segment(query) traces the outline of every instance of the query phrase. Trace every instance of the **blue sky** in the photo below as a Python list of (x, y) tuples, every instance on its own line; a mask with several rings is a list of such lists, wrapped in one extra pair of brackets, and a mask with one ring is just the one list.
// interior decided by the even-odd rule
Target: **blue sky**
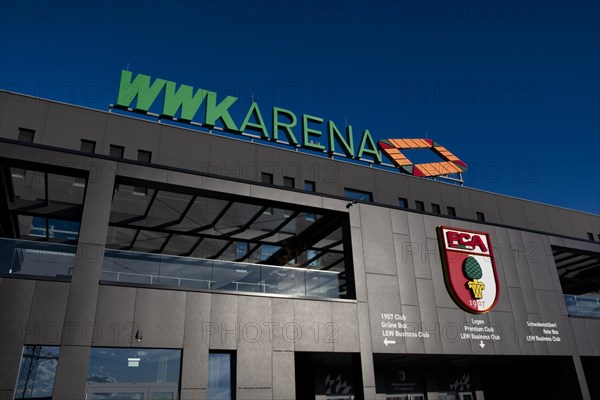
[(243, 104), (255, 99), (265, 114), (273, 105), (321, 117), (343, 126), (346, 120), (359, 132), (368, 128), (376, 139), (429, 137), (446, 146), (471, 167), (464, 177), (466, 186), (584, 211), (600, 214), (600, 64), (600, 9), (598, 1), (495, 2), (451, 1), (431, 2), (409, 1), (368, 2), (356, 1), (229, 2), (85, 1), (22, 2), (9, 0), (0, 2), (0, 88), (105, 110), (116, 101), (121, 68), (166, 79), (239, 97)]

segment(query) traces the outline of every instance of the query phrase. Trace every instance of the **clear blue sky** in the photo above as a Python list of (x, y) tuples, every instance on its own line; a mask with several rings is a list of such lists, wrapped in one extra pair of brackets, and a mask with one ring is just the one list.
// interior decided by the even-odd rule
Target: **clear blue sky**
[(467, 186), (593, 213), (600, 213), (600, 64), (599, 1), (562, 1), (431, 2), (409, 1), (370, 2), (354, 1), (295, 2), (149, 1), (36, 2), (0, 1), (0, 86), (5, 89), (105, 110), (116, 101), (120, 70), (128, 66), (131, 71), (217, 91), (219, 95), (230, 94), (249, 104), (253, 95), (265, 114), (274, 105), (344, 124), (346, 118), (358, 133), (367, 128), (377, 139), (427, 136), (446, 146), (471, 167), (464, 177)]

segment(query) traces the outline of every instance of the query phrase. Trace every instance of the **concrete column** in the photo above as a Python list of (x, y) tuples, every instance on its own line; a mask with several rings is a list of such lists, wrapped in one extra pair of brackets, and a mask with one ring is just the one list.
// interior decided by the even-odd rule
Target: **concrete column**
[(580, 356), (573, 354), (573, 360), (581, 392), (583, 400), (591, 400), (591, 396), (588, 388), (587, 383)]
[(65, 320), (65, 334), (63, 334), (54, 390), (54, 398), (66, 399), (85, 398), (86, 380), (89, 361), (90, 346), (100, 333), (94, 326), (99, 289), (99, 281), (101, 277), (112, 198), (113, 189), (115, 181), (116, 162), (112, 161), (93, 159), (87, 184), (78, 244), (67, 304)]
[(290, 400), (295, 399), (295, 389), (296, 385), (295, 380), (295, 372), (294, 353), (293, 351), (279, 350), (274, 350), (272, 354), (273, 362), (273, 399), (284, 400)]
[(28, 320), (35, 289), (35, 281), (30, 280), (12, 279), (4, 279), (0, 286), (0, 400), (12, 400), (14, 396), (15, 384), (17, 379), (21, 357), (27, 331)]
[(376, 388), (375, 387), (375, 378), (373, 358), (371, 342), (370, 327), (367, 303), (359, 302), (358, 305), (358, 318), (359, 324), (360, 346), (361, 350), (360, 354), (364, 395), (365, 400), (370, 400), (375, 399)]

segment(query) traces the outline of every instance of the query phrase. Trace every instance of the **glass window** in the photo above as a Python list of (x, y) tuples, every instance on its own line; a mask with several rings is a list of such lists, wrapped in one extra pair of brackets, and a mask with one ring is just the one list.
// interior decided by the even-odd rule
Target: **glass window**
[(282, 248), (280, 246), (270, 245), (262, 245), (259, 250), (260, 258), (261, 261), (267, 260), (269, 258), (274, 254)]
[[(19, 128), (17, 140), (23, 142), (29, 143), (33, 143), (33, 140), (35, 132), (36, 131), (24, 128)], [(25, 174), (25, 169), (11, 168), (12, 175), (13, 177), (24, 178)]]
[[(146, 390), (142, 391), (129, 390), (127, 391), (121, 390), (117, 391), (113, 390), (89, 390), (86, 399), (89, 400), (141, 400), (148, 399), (148, 394)], [(157, 397), (153, 397), (154, 400)]]
[(588, 235), (588, 239), (591, 241), (594, 241), (594, 237), (593, 233), (589, 232), (586, 234)]
[(22, 142), (33, 143), (34, 136), (35, 132), (35, 130), (28, 129), (24, 128), (19, 128), (18, 136), (17, 140)]
[(483, 212), (476, 212), (476, 215), (477, 221), (481, 222), (485, 222), (485, 216)]
[(261, 182), (267, 184), (273, 184), (273, 174), (262, 172), (261, 175)]
[(16, 387), (14, 399), (37, 398), (51, 398), (53, 393), (53, 389), (56, 373), (56, 368), (58, 363), (59, 347), (53, 346), (24, 346)]
[(441, 214), (440, 205), (438, 204), (432, 203), (432, 212), (436, 214)]
[(30, 202), (29, 207), (36, 203), (39, 207), (45, 205), (46, 199), (46, 174), (40, 171), (26, 170), (14, 168), (10, 167), (13, 189), (12, 190), (13, 198), (8, 200), (16, 203), (20, 200)]
[(83, 186), (72, 186), (76, 178), (72, 176), (47, 173), (47, 194), (47, 199), (50, 203), (54, 203), (58, 206), (65, 204), (83, 204), (83, 202), (85, 191), (85, 184), (86, 180), (83, 180)]
[(110, 157), (119, 158), (123, 158), (124, 156), (124, 148), (123, 146), (113, 145), (111, 143), (110, 148), (109, 155)]
[(316, 192), (316, 185), (314, 181), (305, 180), (304, 185), (304, 189), (305, 191)]
[(416, 201), (415, 203), (416, 207), (417, 210), (422, 212), (426, 210), (425, 209), (424, 202), (420, 201)]
[(21, 275), (44, 276), (49, 276), (63, 280), (68, 280), (73, 270), (73, 261), (75, 257), (76, 246), (56, 243), (48, 243), (35, 241), (0, 238), (0, 275), (16, 276)]
[(95, 150), (96, 142), (94, 141), (82, 139), (81, 142), (80, 151), (86, 153), (95, 153)]
[(295, 186), (295, 179), (292, 177), (284, 177), (284, 187), (294, 188)]
[(138, 150), (138, 154), (137, 159), (138, 161), (146, 163), (150, 163), (152, 154), (150, 151), (140, 150)]
[[(304, 190), (307, 191), (312, 192), (316, 192), (316, 185), (314, 181), (305, 180), (304, 183)], [(306, 216), (306, 220), (309, 221), (313, 221), (317, 220), (315, 215), (311, 213), (307, 213)]]
[(404, 208), (408, 208), (408, 200), (405, 198), (400, 197), (399, 200), (399, 207)]
[(233, 393), (235, 381), (234, 370), (234, 361), (232, 353), (220, 352), (209, 352), (208, 375), (208, 399), (218, 399), (229, 400), (233, 398)]
[(345, 189), (345, 197), (348, 198), (358, 200), (362, 200), (370, 202), (374, 201), (373, 200), (373, 196), (371, 192), (363, 191), (354, 189), (346, 188)]
[(315, 250), (310, 249), (308, 250), (307, 251), (307, 261), (310, 261), (309, 266), (314, 267), (318, 267), (320, 264), (320, 259), (315, 257), (319, 256), (319, 252)]
[(16, 221), (19, 229), (13, 234), (17, 238), (23, 238), (27, 239), (31, 236), (37, 238), (58, 239), (62, 242), (71, 242), (77, 240), (86, 184), (86, 178), (31, 170), (22, 170), (20, 174), (17, 169), (10, 167), (12, 185), (4, 185), (0, 191), (5, 190), (8, 207), (8, 211)]
[(244, 259), (249, 249), (249, 243), (247, 242), (236, 242), (235, 246), (236, 252), (236, 259)]
[(456, 212), (454, 207), (452, 207), (448, 206), (447, 209), (447, 214), (452, 217), (455, 217), (456, 216)]
[(179, 389), (181, 357), (181, 350), (177, 349), (112, 348), (91, 348), (87, 380), (87, 399), (138, 399), (155, 398), (154, 394), (161, 393), (161, 399), (171, 394), (175, 397)]

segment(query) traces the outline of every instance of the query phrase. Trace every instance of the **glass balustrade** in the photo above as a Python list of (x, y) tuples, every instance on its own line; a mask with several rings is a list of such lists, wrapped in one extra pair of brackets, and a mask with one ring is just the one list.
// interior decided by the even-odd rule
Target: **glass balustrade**
[(339, 272), (315, 270), (226, 261), (184, 257), (109, 249), (105, 251), (104, 265), (102, 280), (109, 281), (189, 288), (243, 292), (267, 293), (274, 294), (331, 298), (339, 298)]
[(42, 276), (68, 280), (72, 274), (74, 257), (76, 252), (76, 245), (71, 245), (59, 244), (44, 242), (0, 238), (0, 275), (7, 276)]
[(571, 295), (564, 295), (565, 301), (569, 315), (571, 316), (580, 317), (593, 318), (600, 319), (600, 298), (596, 297), (587, 296)]

